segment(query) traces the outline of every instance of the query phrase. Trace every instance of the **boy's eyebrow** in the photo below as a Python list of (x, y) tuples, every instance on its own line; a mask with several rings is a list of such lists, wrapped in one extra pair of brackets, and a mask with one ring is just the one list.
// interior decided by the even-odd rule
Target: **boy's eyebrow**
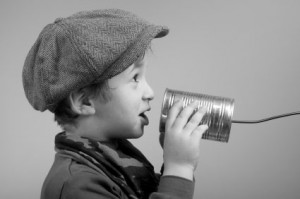
[(135, 70), (136, 69), (142, 68), (140, 67), (143, 65), (144, 61), (144, 59), (141, 60), (137, 60), (139, 61), (134, 62), (132, 69), (129, 71), (131, 72)]
[(133, 72), (139, 68), (139, 66), (138, 68), (135, 62), (132, 66), (131, 71), (130, 69), (129, 74), (133, 73)]

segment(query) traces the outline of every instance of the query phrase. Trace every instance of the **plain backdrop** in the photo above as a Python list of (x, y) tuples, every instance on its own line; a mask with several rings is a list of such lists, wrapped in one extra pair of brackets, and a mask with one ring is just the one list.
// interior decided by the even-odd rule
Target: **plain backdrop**
[[(0, 198), (10, 199), (39, 198), (42, 183), (54, 159), (54, 137), (61, 129), (54, 123), (52, 114), (48, 112), (41, 113), (34, 110), (27, 101), (24, 94), (21, 75), (24, 61), (27, 54), (43, 27), (60, 17), (66, 17), (78, 11), (108, 8), (119, 8), (131, 11), (153, 23), (167, 25), (170, 29), (170, 34), (165, 38), (155, 40), (152, 45), (153, 52), (150, 58), (150, 66), (148, 70), (148, 79), (156, 95), (152, 105), (152, 110), (149, 114), (150, 124), (146, 129), (144, 137), (132, 141), (152, 162), (158, 173), (162, 162), (162, 151), (158, 143), (160, 110), (164, 91), (167, 88), (234, 98), (235, 104), (234, 119), (259, 119), (283, 113), (300, 110), (299, 78), (300, 74), (300, 0), (191, 0), (187, 1), (157, 0), (146, 1), (136, 0), (119, 1), (115, 0), (53, 0), (49, 1), (33, 0), (1, 0), (0, 5), (0, 80), (2, 115), (1, 113), (0, 176)], [(195, 176), (196, 182), (195, 198), (214, 199), (300, 199), (300, 116), (294, 116), (257, 124), (233, 124), (228, 144), (205, 139), (201, 141), (201, 156)]]

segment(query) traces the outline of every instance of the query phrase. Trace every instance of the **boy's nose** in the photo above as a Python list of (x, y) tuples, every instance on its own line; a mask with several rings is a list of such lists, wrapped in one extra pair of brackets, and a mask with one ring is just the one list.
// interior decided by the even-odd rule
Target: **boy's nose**
[(148, 100), (150, 101), (154, 99), (154, 92), (153, 90), (147, 82), (145, 80), (145, 89), (143, 97), (144, 100)]

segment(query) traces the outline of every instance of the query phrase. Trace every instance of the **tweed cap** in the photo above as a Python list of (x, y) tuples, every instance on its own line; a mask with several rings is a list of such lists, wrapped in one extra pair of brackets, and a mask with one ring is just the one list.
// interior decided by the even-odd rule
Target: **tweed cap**
[(53, 112), (57, 104), (63, 99), (68, 96), (70, 92), (93, 83), (104, 81), (118, 74), (134, 63), (145, 51), (152, 39), (162, 37), (168, 34), (168, 28), (164, 26), (160, 26), (150, 23), (127, 11), (116, 9), (109, 9), (105, 10), (99, 10), (79, 12), (69, 17), (56, 19), (54, 23), (49, 24), (42, 30), (34, 44), (27, 55), (23, 69), (23, 84), (26, 96), (31, 105), (37, 110), (42, 111), (49, 110)]

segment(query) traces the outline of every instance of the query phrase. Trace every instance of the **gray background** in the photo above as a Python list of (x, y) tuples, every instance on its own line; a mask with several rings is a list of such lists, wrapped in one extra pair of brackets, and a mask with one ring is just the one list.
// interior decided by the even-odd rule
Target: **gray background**
[[(158, 172), (162, 161), (162, 151), (158, 143), (158, 127), (161, 104), (165, 88), (169, 88), (234, 98), (235, 102), (234, 119), (258, 119), (291, 111), (300, 110), (299, 76), (300, 24), (300, 1), (294, 0), (213, 0), (181, 1), (162, 0), (140, 1), (128, 1), (73, 0), (31, 1), (0, 0), (0, 19), (1, 29), (0, 34), (1, 100), (2, 112), (1, 116), (0, 173), (0, 198), (39, 198), (42, 183), (53, 161), (54, 149), (53, 138), (61, 130), (53, 121), (53, 116), (48, 112), (40, 113), (33, 110), (25, 98), (22, 86), (21, 75), (22, 68), (27, 52), (44, 26), (59, 17), (65, 17), (82, 10), (106, 8), (122, 8), (133, 12), (155, 23), (168, 25), (171, 31), (168, 37), (153, 42), (148, 79), (157, 95), (152, 104), (152, 111), (149, 116), (151, 122), (141, 139), (133, 141), (153, 163)], [(202, 140), (201, 157), (195, 177), (196, 181), (195, 198), (216, 199), (220, 198), (233, 199), (300, 199), (300, 152), (299, 148), (300, 132), (300, 116), (295, 116), (256, 125), (233, 124), (229, 143)]]

